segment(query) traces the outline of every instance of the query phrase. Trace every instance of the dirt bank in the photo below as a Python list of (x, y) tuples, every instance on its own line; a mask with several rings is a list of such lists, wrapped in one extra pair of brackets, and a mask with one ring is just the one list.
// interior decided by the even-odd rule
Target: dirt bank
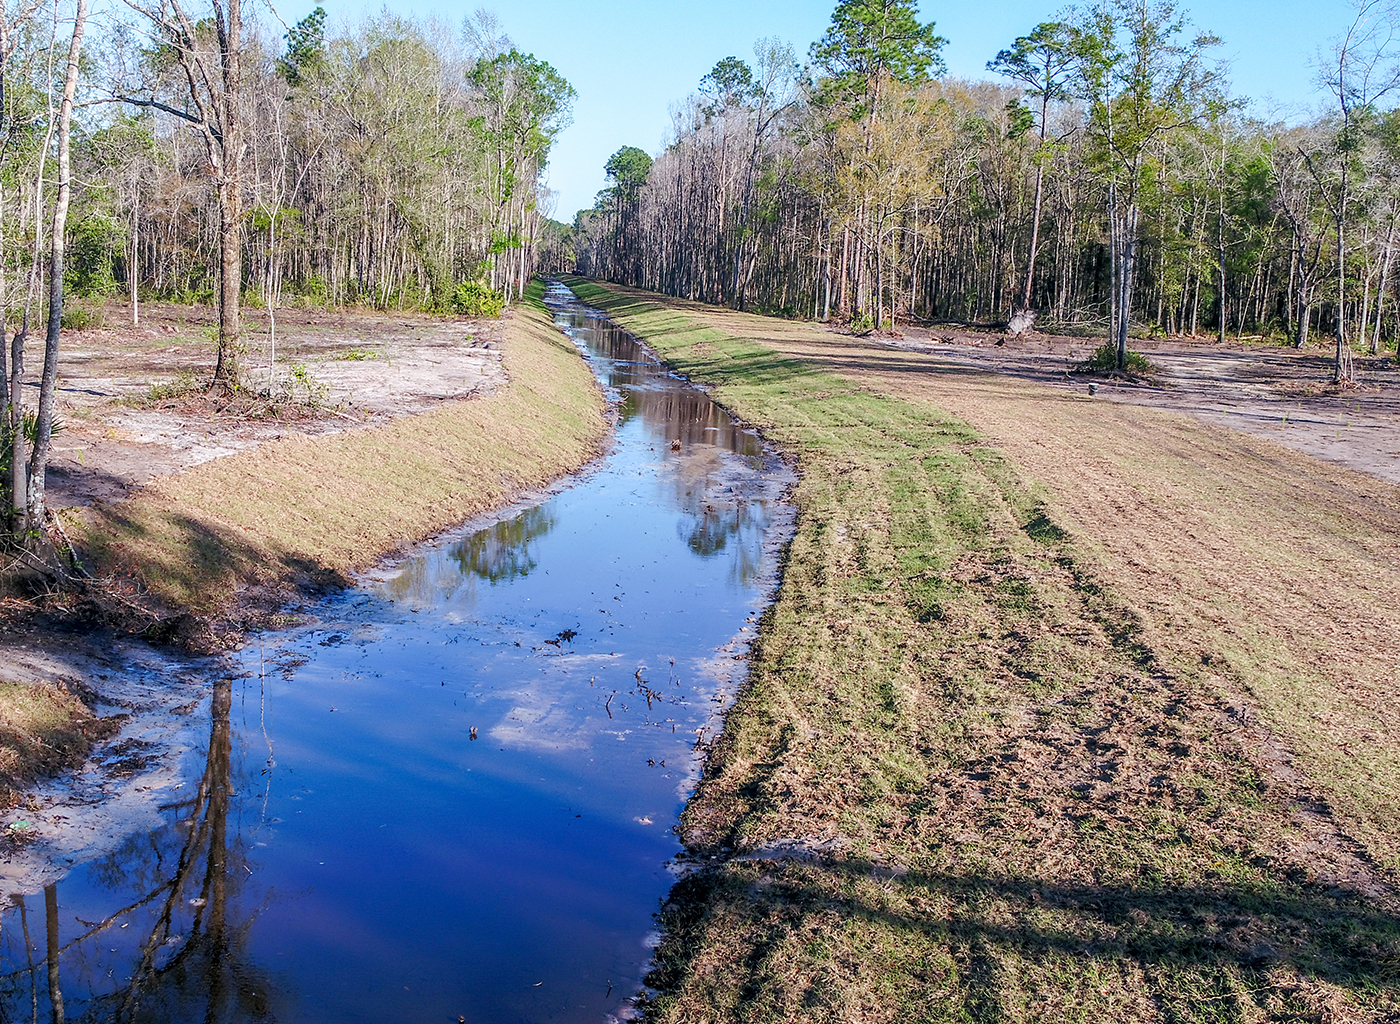
[(1391, 538), (1400, 498), (1394, 485), (1183, 414), (1092, 397), (1084, 385), (1057, 385), (804, 326), (578, 283), (579, 291), (799, 457), (798, 522), (778, 600), (764, 620), (748, 679), (683, 821), (696, 871), (678, 885), (664, 912), (650, 1017), (667, 1021), (1018, 1019), (1257, 1020), (1387, 1019), (1400, 1011), (1400, 834), (1392, 810), (1400, 796), (1395, 712), (1400, 557)]

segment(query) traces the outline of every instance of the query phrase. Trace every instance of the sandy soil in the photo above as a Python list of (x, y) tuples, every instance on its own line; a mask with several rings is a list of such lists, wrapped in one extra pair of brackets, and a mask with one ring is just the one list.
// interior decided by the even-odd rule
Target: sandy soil
[[(1400, 484), (1400, 368), (1389, 358), (1356, 359), (1357, 386), (1342, 388), (1328, 383), (1333, 360), (1326, 347), (1301, 351), (1284, 346), (1231, 342), (1222, 345), (1208, 339), (1174, 338), (1158, 340), (1134, 340), (1134, 347), (1165, 371), (1152, 382), (1094, 381), (1096, 395), (1102, 399), (1177, 411), (1204, 421), (1267, 438), (1292, 449)], [(1021, 338), (966, 331), (915, 328), (884, 342), (894, 348), (933, 354), (950, 361), (1079, 393), (1089, 393), (1091, 380), (1069, 372), (1101, 343), (1101, 339), (1037, 335)]]
[[(64, 333), (59, 416), (65, 427), (57, 436), (48, 479), (49, 502), (56, 506), (86, 505), (95, 500), (117, 500), (154, 478), (294, 433), (314, 435), (337, 432), (429, 409), (445, 400), (492, 394), (503, 382), (498, 321), (450, 321), (418, 315), (277, 311), (276, 374), (269, 372), (269, 327), (266, 311), (249, 310), (243, 373), (252, 391), (268, 391), (271, 378), (284, 389), (295, 367), (302, 367), (311, 387), (296, 384), (291, 402), (212, 404), (197, 396), (150, 401), (152, 386), (210, 374), (215, 347), (207, 335), (214, 323), (212, 310), (155, 303), (144, 308), (138, 329), (123, 325), (127, 312), (114, 306), (106, 311), (104, 327)], [(41, 339), (33, 339), (25, 359), (33, 380), (42, 362)], [(35, 378), (30, 403), (38, 401)]]

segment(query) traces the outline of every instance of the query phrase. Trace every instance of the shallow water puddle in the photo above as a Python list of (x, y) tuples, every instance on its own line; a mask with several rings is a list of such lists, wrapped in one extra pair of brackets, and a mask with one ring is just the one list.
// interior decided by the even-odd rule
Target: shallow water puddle
[(597, 1021), (626, 1011), (648, 961), (651, 916), (673, 880), (667, 865), (679, 848), (671, 829), (695, 774), (697, 739), (708, 735), (740, 676), (751, 625), (771, 589), (776, 553), (791, 516), (781, 497), (791, 473), (702, 394), (669, 374), (642, 348), (554, 287), (549, 295), (558, 323), (589, 352), (596, 373), (620, 398), (616, 449), (575, 485), (502, 521), (440, 541), (319, 607), (316, 624), (242, 651), (230, 679), (212, 680), (208, 727), (190, 773), (166, 794), (160, 826), (131, 835), (117, 852), (79, 866), (43, 894), (15, 896), (0, 918), (0, 997), (6, 1018), (52, 1018), (60, 996), (65, 1019), (373, 1021)]

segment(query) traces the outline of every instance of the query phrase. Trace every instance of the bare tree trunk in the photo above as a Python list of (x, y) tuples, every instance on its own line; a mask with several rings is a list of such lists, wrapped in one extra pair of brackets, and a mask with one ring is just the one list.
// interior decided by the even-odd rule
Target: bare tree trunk
[[(1027, 261), (1027, 269), (1021, 299), (1021, 309), (1027, 310), (1031, 309), (1031, 303), (1034, 273), (1038, 246), (1043, 197), (1044, 167), (1042, 152), (1037, 152), (1037, 171), (1031, 236)], [(1039, 134), (1040, 148), (1043, 150), (1046, 139), (1049, 98), (1047, 94), (1042, 96), (1042, 105)]]
[(138, 291), (139, 283), (139, 181), (133, 193), (132, 224), (132, 241), (131, 256), (128, 272), (128, 280), (130, 303), (131, 321), (133, 328), (139, 326), (139, 307)]
[(1396, 218), (1392, 216), (1389, 226), (1377, 295), (1375, 326), (1368, 352), (1373, 356), (1379, 354), (1380, 339), (1385, 303), (1385, 296), (1393, 254), (1393, 246), (1396, 222)]
[(1224, 222), (1225, 218), (1223, 184), (1221, 185), (1219, 214), (1217, 221), (1217, 254), (1219, 278), (1219, 311), (1218, 342), (1223, 345), (1226, 341), (1227, 321), (1227, 298), (1226, 253), (1224, 230)]
[(1136, 253), (1136, 236), (1138, 220), (1138, 210), (1135, 204), (1130, 204), (1123, 228), (1122, 242), (1123, 254), (1119, 271), (1119, 281), (1118, 324), (1116, 362), (1119, 370), (1126, 369), (1127, 344), (1130, 322), (1131, 294)]
[(1336, 217), (1337, 271), (1338, 289), (1336, 322), (1335, 326), (1336, 344), (1333, 380), (1340, 383), (1343, 379), (1343, 349), (1346, 343), (1345, 330), (1345, 219), (1347, 194), (1346, 167), (1343, 161), (1340, 191)]
[(28, 480), (26, 446), (26, 438), (23, 426), (23, 399), (22, 390), (24, 370), (24, 350), (27, 333), (27, 311), (23, 326), (12, 341), (9, 397), (12, 437), (12, 507), (17, 520), (14, 525), (16, 532), (23, 529), (28, 506)]
[(45, 477), (53, 430), (55, 398), (64, 296), (65, 240), (66, 221), (71, 195), (71, 166), (70, 143), (72, 110), (78, 75), (81, 45), (87, 11), (87, 0), (78, 0), (59, 117), (58, 136), (58, 189), (52, 223), (48, 318), (45, 342), (45, 353), (37, 415), (35, 447), (30, 459), (30, 490), (35, 522), (42, 522), (45, 502)]

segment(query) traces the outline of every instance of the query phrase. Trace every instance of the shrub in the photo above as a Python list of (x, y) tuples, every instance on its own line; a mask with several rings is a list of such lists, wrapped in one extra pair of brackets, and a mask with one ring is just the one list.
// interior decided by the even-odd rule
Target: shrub
[(330, 388), (328, 383), (314, 376), (304, 364), (295, 364), (290, 369), (288, 376), (279, 382), (278, 391), (272, 396), (275, 401), (284, 401), (302, 404), (313, 409), (323, 407), (329, 395)]
[(459, 283), (451, 298), (451, 309), (460, 316), (493, 318), (501, 315), (504, 307), (504, 299), (502, 294), (479, 282), (471, 281)]
[[(1117, 346), (1112, 342), (1105, 342), (1086, 359), (1075, 367), (1075, 371), (1081, 373), (1111, 373), (1117, 371)], [(1156, 373), (1159, 368), (1140, 353), (1130, 350), (1126, 352), (1124, 370), (1129, 373), (1145, 375)]]
[(849, 323), (849, 329), (852, 335), (863, 337), (872, 333), (876, 326), (872, 315), (868, 312), (852, 317)]
[(61, 328), (69, 330), (79, 330), (103, 326), (104, 318), (100, 308), (86, 306), (75, 303), (66, 303), (63, 308), (60, 320)]

